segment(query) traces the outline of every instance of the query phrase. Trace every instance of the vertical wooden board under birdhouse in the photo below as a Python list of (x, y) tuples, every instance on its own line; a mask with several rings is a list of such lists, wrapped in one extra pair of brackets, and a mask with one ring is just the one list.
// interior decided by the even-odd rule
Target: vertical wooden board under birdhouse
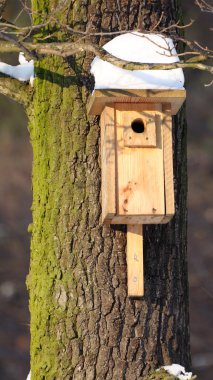
[[(117, 168), (117, 199), (118, 197), (117, 214), (120, 216), (126, 216), (130, 215), (141, 216), (136, 223), (143, 222), (143, 215), (145, 218), (144, 223), (152, 223), (156, 217), (158, 222), (163, 219), (165, 212), (164, 174), (163, 140), (161, 104), (123, 104), (115, 104), (116, 130), (116, 144), (117, 150), (116, 154)], [(131, 147), (125, 146), (125, 130), (129, 129), (133, 121), (138, 119), (145, 120), (150, 118), (150, 123), (155, 122), (155, 128), (151, 128), (149, 137), (152, 142), (152, 148), (148, 139), (147, 145), (143, 142), (142, 147)], [(133, 217), (132, 223), (135, 223)], [(144, 129), (147, 127), (144, 124)]]
[(140, 297), (144, 295), (144, 279), (143, 256), (143, 225), (127, 225), (127, 266), (128, 288), (128, 296), (133, 297)]
[(114, 105), (110, 106), (110, 105), (105, 107), (101, 115), (100, 125), (101, 127), (101, 151), (102, 185), (102, 221), (109, 224), (113, 217), (116, 213), (116, 209), (115, 178), (115, 154), (116, 150), (115, 141), (115, 126), (114, 109)]

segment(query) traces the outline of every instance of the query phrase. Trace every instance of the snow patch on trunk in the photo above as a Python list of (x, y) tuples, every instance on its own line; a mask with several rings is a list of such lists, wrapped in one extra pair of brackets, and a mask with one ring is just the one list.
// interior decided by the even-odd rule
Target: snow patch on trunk
[(166, 366), (160, 367), (166, 370), (169, 374), (174, 376), (181, 380), (190, 380), (192, 377), (192, 372), (186, 372), (184, 367), (178, 364), (172, 364), (168, 366)]

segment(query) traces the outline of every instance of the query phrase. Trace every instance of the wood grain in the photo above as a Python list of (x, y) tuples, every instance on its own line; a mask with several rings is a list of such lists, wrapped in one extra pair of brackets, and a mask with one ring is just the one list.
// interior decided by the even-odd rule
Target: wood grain
[(163, 143), (164, 165), (165, 188), (165, 197), (166, 213), (165, 217), (161, 223), (168, 223), (171, 219), (175, 213), (174, 196), (174, 190), (173, 167), (173, 158), (172, 135), (172, 123), (171, 106), (172, 105), (168, 104), (163, 106), (164, 115), (163, 120)]
[(158, 224), (162, 223), (165, 217), (165, 214), (161, 214), (163, 215), (116, 215), (112, 217), (112, 218), (105, 221), (106, 223), (111, 224)]
[(142, 297), (144, 294), (144, 285), (143, 262), (143, 225), (128, 225), (127, 228), (127, 266), (128, 288), (128, 297)]
[(115, 182), (116, 184), (115, 175), (115, 153), (116, 149), (115, 144), (115, 134), (114, 111), (114, 107), (106, 106), (103, 111), (101, 115), (100, 126), (101, 124), (101, 159), (102, 187), (102, 221), (105, 222), (110, 221), (116, 213), (116, 199)]
[[(117, 183), (117, 196), (118, 200), (117, 207), (117, 215), (121, 216), (122, 215), (128, 216), (129, 215), (164, 215), (165, 211), (164, 186), (163, 146), (162, 143), (162, 126), (160, 122), (156, 127), (157, 135), (157, 144), (156, 148), (130, 148), (124, 146), (123, 134), (125, 127), (125, 119), (127, 112), (130, 118), (135, 116), (131, 106), (129, 109), (127, 104), (115, 104), (116, 124), (117, 156), (117, 171), (116, 175)], [(140, 105), (134, 105), (137, 107), (136, 111), (140, 111)]]

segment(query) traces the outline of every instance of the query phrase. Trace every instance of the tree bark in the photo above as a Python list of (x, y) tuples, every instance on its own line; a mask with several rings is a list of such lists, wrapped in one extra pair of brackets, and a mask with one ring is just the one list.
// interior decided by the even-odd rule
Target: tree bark
[(28, 108), (29, 107), (32, 100), (33, 94), (33, 89), (28, 85), (24, 83), (7, 76), (1, 73), (0, 74), (0, 93), (5, 96), (8, 97), (21, 104), (26, 108)]
[[(98, 118), (89, 118), (86, 109), (88, 97), (93, 85), (87, 70), (92, 56), (83, 54), (66, 61), (59, 57), (48, 57), (37, 63), (33, 102), (28, 110), (30, 136), (33, 149), (33, 214), (30, 273), (28, 277), (31, 318), (31, 379), (118, 380), (122, 379), (131, 380), (144, 379), (149, 372), (163, 364), (178, 363), (190, 368), (188, 297), (186, 242), (186, 198), (187, 188), (186, 165), (186, 126), (184, 112), (180, 112), (174, 122), (174, 166), (176, 205), (176, 215), (168, 225), (145, 226), (145, 296), (140, 301), (127, 298), (126, 257), (126, 226), (102, 226), (101, 221), (101, 208), (100, 197), (101, 175), (99, 148), (100, 131)], [(72, 26), (84, 30), (89, 24), (92, 31), (110, 31), (140, 27), (144, 30), (153, 27), (164, 11), (161, 26), (167, 26), (180, 18), (180, 8), (177, 0), (138, 1), (134, 0), (110, 1), (97, 0), (93, 2), (77, 1), (33, 0), (32, 5), (36, 13), (35, 22), (39, 22), (38, 11), (45, 13), (60, 5), (61, 19), (67, 18)], [(101, 38), (99, 42), (103, 44), (105, 40)]]

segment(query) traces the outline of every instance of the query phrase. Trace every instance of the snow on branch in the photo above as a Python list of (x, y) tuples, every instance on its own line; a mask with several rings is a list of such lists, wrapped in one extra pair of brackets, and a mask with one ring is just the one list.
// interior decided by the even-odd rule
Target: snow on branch
[[(152, 64), (126, 61), (115, 57), (109, 53), (108, 53), (101, 47), (93, 43), (88, 42), (84, 42), (76, 41), (78, 42), (41, 43), (43, 44), (24, 43), (28, 50), (35, 54), (36, 53), (38, 57), (43, 56), (49, 56), (53, 55), (58, 56), (65, 58), (75, 55), (79, 53), (86, 52), (92, 53), (96, 56), (103, 60), (113, 64), (121, 68), (128, 70), (157, 70), (161, 69), (166, 70), (178, 68), (189, 69), (197, 69), (209, 72), (213, 75), (213, 66), (206, 64), (200, 62), (206, 61), (206, 57), (202, 54), (198, 55), (195, 57), (169, 64)], [(9, 43), (4, 44), (2, 43), (0, 47), (0, 52), (11, 52), (20, 51), (15, 43), (7, 44)]]
[(0, 72), (11, 77), (23, 82), (28, 81), (30, 81), (30, 84), (33, 85), (34, 75), (34, 61), (32, 60), (28, 62), (24, 56), (24, 53), (20, 51), (19, 56), (19, 62), (20, 64), (16, 66), (13, 66), (3, 62), (0, 62)]
[[(3, 62), (0, 62), (0, 93), (16, 101), (25, 106), (25, 107), (29, 105), (31, 98), (31, 94), (32, 92), (27, 85), (19, 82), (24, 82), (29, 81), (32, 87), (34, 76), (34, 64), (32, 59), (29, 63), (25, 58), (23, 52), (20, 52), (19, 57), (19, 65), (13, 66)], [(11, 78), (17, 79), (19, 81), (15, 81)]]
[[(181, 30), (190, 27), (193, 23), (193, 19), (186, 25), (181, 25), (179, 21), (166, 27), (160, 27), (164, 15), (162, 14), (157, 23), (150, 30), (143, 33), (143, 37), (152, 43), (158, 50), (162, 48), (151, 36), (154, 34), (162, 36), (162, 41), (167, 41), (168, 35), (172, 34), (172, 38), (176, 43), (180, 42), (187, 50), (181, 53), (172, 52), (168, 44), (162, 55), (170, 57), (180, 57), (181, 59), (171, 60), (166, 63), (160, 59), (161, 52), (159, 52), (159, 61), (149, 62), (132, 61), (131, 59), (123, 59), (115, 54), (94, 43), (94, 37), (113, 37), (126, 34), (137, 34), (141, 30), (131, 31), (126, 30), (111, 32), (95, 32), (91, 31), (89, 25), (85, 31), (73, 29), (69, 24), (64, 24), (58, 19), (57, 10), (53, 10), (49, 15), (45, 14), (41, 20), (41, 24), (20, 27), (2, 18), (0, 20), (0, 39), (2, 40), (0, 46), (0, 52), (23, 51), (27, 57), (36, 60), (44, 56), (59, 56), (66, 58), (81, 53), (87, 53), (122, 69), (129, 70), (161, 70), (184, 69), (196, 69), (208, 72), (213, 75), (213, 64), (212, 66), (213, 51), (208, 48), (203, 46), (196, 41), (189, 41), (182, 36)], [(28, 80), (34, 76), (32, 75), (25, 77), (27, 70), (32, 70), (32, 63), (30, 68), (31, 60), (25, 68), (21, 64), (14, 68), (9, 67), (2, 63), (0, 68), (2, 72), (20, 80)], [(199, 5), (201, 10), (206, 9), (210, 11), (211, 7), (203, 0), (196, 0), (196, 4)], [(57, 37), (59, 31), (64, 33), (64, 37), (63, 42), (58, 42)], [(30, 19), (33, 19), (32, 11), (25, 6), (25, 10), (29, 13)], [(33, 36), (39, 33), (36, 38), (37, 43), (31, 42)], [(5, 2), (0, 0), (0, 6)], [(48, 36), (46, 32), (48, 28)], [(56, 42), (52, 42), (54, 38)]]
[(134, 61), (140, 64), (147, 64), (164, 65), (167, 70), (161, 69), (157, 70), (124, 70), (124, 68), (120, 68), (96, 56), (91, 65), (91, 72), (95, 78), (95, 89), (102, 89), (172, 89), (183, 88), (184, 80), (182, 69), (178, 68), (171, 70), (167, 69), (167, 65), (180, 62), (175, 49), (173, 42), (171, 38), (165, 38), (158, 34), (146, 34), (133, 32), (135, 33), (127, 33), (116, 37), (103, 46), (104, 50), (111, 54), (113, 56), (128, 62)]

